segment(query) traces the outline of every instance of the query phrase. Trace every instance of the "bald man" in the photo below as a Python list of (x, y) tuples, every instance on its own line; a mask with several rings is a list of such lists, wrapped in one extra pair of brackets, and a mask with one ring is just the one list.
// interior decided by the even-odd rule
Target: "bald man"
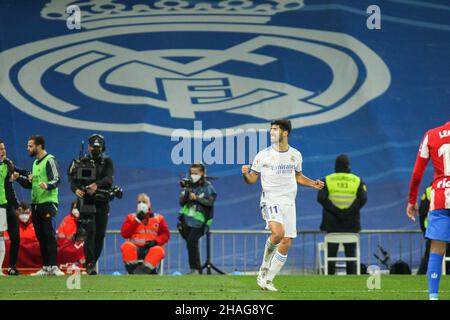
[(130, 274), (156, 274), (159, 265), (165, 254), (164, 245), (170, 238), (170, 234), (168, 226), (164, 218), (161, 214), (153, 212), (150, 199), (147, 194), (143, 193), (138, 195), (137, 200), (137, 209), (135, 213), (128, 214), (122, 226), (121, 231), (122, 236), (128, 240), (121, 245), (122, 255), (126, 270)]

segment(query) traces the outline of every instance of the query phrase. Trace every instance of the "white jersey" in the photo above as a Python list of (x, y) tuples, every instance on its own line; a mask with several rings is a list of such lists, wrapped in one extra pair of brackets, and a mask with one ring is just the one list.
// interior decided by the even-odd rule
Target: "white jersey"
[(282, 204), (294, 204), (297, 193), (296, 172), (302, 172), (302, 156), (300, 152), (294, 148), (290, 146), (287, 151), (281, 152), (277, 151), (272, 146), (259, 152), (254, 159), (251, 170), (260, 174), (261, 178), (262, 191), (261, 200), (261, 205), (269, 203)]

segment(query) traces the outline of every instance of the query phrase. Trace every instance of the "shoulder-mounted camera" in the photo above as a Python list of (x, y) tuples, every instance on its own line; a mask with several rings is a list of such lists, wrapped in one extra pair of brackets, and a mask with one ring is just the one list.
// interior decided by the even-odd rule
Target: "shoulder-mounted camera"
[(96, 166), (94, 160), (86, 156), (83, 156), (78, 159), (74, 159), (69, 173), (72, 178), (73, 179), (80, 183), (87, 183), (92, 182), (96, 180)]

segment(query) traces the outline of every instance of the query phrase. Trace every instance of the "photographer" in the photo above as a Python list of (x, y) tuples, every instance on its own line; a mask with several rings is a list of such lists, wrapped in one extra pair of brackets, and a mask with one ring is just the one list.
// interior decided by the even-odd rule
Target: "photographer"
[(186, 241), (189, 259), (190, 271), (188, 274), (202, 274), (198, 242), (201, 236), (205, 234), (212, 222), (213, 214), (213, 206), (217, 195), (215, 190), (211, 183), (207, 181), (205, 168), (201, 163), (192, 164), (189, 170), (189, 177), (180, 181), (182, 189), (179, 201), (181, 206), (179, 218), (180, 222), (177, 227), (181, 235)]
[(86, 260), (86, 270), (89, 275), (97, 275), (96, 264), (101, 254), (108, 220), (110, 197), (104, 195), (104, 191), (112, 189), (114, 172), (113, 161), (109, 157), (104, 154), (106, 147), (104, 137), (98, 134), (94, 134), (89, 137), (88, 150), (89, 154), (77, 161), (75, 159), (69, 168), (68, 175), (72, 191), (77, 195), (78, 199), (77, 208), (79, 208), (80, 214), (77, 226), (76, 240), (81, 241), (85, 240), (84, 249)]

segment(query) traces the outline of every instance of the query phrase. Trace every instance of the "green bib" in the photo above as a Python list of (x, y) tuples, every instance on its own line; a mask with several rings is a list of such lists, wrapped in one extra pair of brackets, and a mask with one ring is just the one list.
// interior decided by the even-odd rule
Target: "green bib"
[(58, 203), (58, 188), (50, 190), (46, 190), (39, 187), (39, 183), (43, 182), (48, 183), (49, 182), (46, 171), (46, 166), (49, 159), (53, 158), (55, 157), (51, 155), (47, 155), (38, 165), (38, 160), (35, 160), (33, 164), (32, 173), (33, 177), (32, 182), (32, 204), (40, 204), (49, 202), (54, 203)]
[[(205, 219), (204, 215), (201, 212), (197, 211), (194, 210), (192, 206), (191, 208), (186, 204), (181, 208), (179, 213), (182, 215), (191, 217), (194, 219), (203, 223), (205, 223)], [(212, 222), (213, 219), (209, 219), (206, 223), (209, 226), (211, 226)]]
[(357, 193), (361, 180), (358, 176), (350, 173), (334, 173), (327, 176), (326, 179), (326, 185), (328, 189), (329, 193), (329, 198), (332, 203), (337, 207), (341, 209), (349, 208), (356, 198), (357, 197)]
[(8, 168), (6, 164), (4, 163), (3, 162), (0, 166), (0, 205), (6, 205), (7, 203), (6, 193), (5, 186), (5, 180), (7, 176), (8, 172)]

